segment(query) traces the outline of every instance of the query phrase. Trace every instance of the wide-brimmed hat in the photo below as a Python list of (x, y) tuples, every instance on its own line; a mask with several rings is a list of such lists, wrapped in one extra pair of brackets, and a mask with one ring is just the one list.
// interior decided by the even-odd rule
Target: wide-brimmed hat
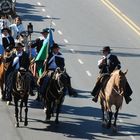
[(60, 48), (58, 44), (57, 43), (53, 43), (53, 47), (52, 45), (51, 49)]
[(2, 34), (4, 31), (7, 31), (9, 34), (11, 30), (8, 28), (3, 28), (1, 31)]
[(42, 29), (41, 33), (49, 33), (49, 28), (44, 28), (46, 29)]
[(103, 47), (102, 51), (101, 49), (102, 52), (105, 51), (109, 52), (113, 49), (110, 49), (110, 46), (107, 46)]

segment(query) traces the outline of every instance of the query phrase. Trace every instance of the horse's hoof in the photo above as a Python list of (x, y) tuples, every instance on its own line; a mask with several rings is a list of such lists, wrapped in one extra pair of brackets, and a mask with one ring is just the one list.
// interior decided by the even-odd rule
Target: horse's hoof
[(16, 123), (15, 126), (16, 128), (19, 127), (19, 123)]
[(59, 124), (59, 122), (56, 118), (55, 123), (58, 124)]
[(106, 122), (104, 122), (106, 121), (102, 122), (102, 127), (104, 127), (105, 129), (106, 125)]
[(117, 128), (118, 127), (114, 126), (112, 128), (113, 133), (116, 133), (117, 132)]
[(112, 128), (111, 127), (111, 124), (107, 124), (106, 127), (108, 129)]

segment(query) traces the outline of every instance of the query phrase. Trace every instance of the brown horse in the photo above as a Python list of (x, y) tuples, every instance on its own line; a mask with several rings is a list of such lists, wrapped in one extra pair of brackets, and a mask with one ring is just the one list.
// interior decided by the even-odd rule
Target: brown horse
[[(110, 76), (109, 80), (108, 81), (100, 92), (99, 98), (100, 96), (100, 102), (103, 115), (102, 120), (103, 118), (103, 124), (106, 124), (106, 127), (109, 128), (111, 127), (112, 116), (113, 116), (112, 107), (114, 104), (115, 108), (114, 119), (113, 127), (113, 131), (117, 131), (116, 123), (119, 110), (122, 106), (123, 101), (123, 97), (125, 93), (125, 89), (127, 80), (125, 76), (127, 72), (128, 71), (124, 72), (120, 71), (122, 70), (114, 70)], [(105, 115), (106, 112), (106, 117)]]
[(5, 77), (5, 73), (10, 63), (8, 62), (9, 63), (5, 63), (5, 57), (9, 55), (10, 54), (5, 53), (5, 55), (0, 55), (0, 83), (1, 95), (1, 99), (4, 100), (5, 100), (5, 94), (4, 87)]
[(2, 54), (0, 57), (0, 83), (1, 93), (1, 97), (2, 101), (4, 98), (4, 81), (5, 71), (4, 67), (4, 63), (3, 59), (4, 61)]
[(30, 91), (31, 80), (31, 76), (30, 72), (26, 72), (25, 70), (19, 70), (21, 71), (15, 71), (13, 74), (13, 76), (10, 76), (14, 78), (11, 78), (13, 87), (13, 92), (15, 107), (15, 114), (16, 122), (15, 126), (18, 127), (19, 127), (18, 111), (18, 101), (21, 100), (20, 105), (20, 123), (22, 120), (22, 114), (23, 102), (25, 106), (25, 115), (24, 126), (27, 126), (28, 124), (28, 120), (27, 116), (28, 112), (28, 104), (27, 106), (28, 102), (29, 94), (31, 90)]

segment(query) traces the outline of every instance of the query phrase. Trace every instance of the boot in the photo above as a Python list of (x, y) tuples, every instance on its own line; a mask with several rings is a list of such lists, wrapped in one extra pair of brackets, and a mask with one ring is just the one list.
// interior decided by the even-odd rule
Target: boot
[(92, 102), (93, 101), (96, 103), (98, 100), (98, 93), (96, 96), (92, 98)]
[(128, 96), (129, 97), (125, 97), (126, 104), (130, 104), (129, 103), (132, 99)]

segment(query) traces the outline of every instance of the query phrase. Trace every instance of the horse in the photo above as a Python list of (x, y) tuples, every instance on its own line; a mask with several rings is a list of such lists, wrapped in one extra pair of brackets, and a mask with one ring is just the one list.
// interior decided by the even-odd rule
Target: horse
[[(31, 76), (30, 72), (26, 71), (24, 68), (20, 68), (20, 70), (13, 72), (13, 76), (10, 77), (14, 77), (12, 79), (12, 93), (14, 98), (15, 110), (15, 118), (16, 120), (15, 127), (19, 127), (19, 119), (21, 123), (22, 121), (22, 114), (23, 102), (25, 106), (25, 115), (24, 126), (27, 126), (28, 124), (28, 117), (27, 119), (28, 111), (28, 105), (27, 107), (29, 95), (31, 88), (30, 90), (31, 80)], [(18, 111), (19, 113), (18, 104), (19, 100), (21, 101), (20, 104), (20, 117), (18, 120)]]
[[(116, 132), (117, 130), (117, 125), (116, 125), (119, 109), (121, 109), (123, 101), (123, 99), (125, 92), (126, 88), (125, 90), (127, 80), (125, 76), (127, 72), (123, 72), (120, 70), (114, 70), (111, 74), (109, 79), (106, 84), (105, 84), (100, 92), (99, 96), (101, 108), (102, 110), (102, 115), (103, 127), (104, 125), (108, 128), (111, 128), (111, 123), (113, 114), (112, 107), (114, 104), (115, 108), (114, 116), (113, 131)], [(106, 117), (105, 115), (106, 112)]]
[(3, 56), (1, 54), (0, 59), (0, 82), (1, 94), (1, 98), (3, 101), (4, 97), (4, 81), (5, 71), (4, 67)]
[(69, 80), (69, 78), (65, 70), (63, 71), (59, 68), (57, 68), (54, 73), (53, 73), (51, 78), (48, 84), (48, 85), (45, 96), (45, 99), (46, 109), (47, 107), (46, 112), (46, 121), (51, 119), (51, 116), (53, 116), (53, 112), (55, 107), (56, 107), (56, 114), (55, 123), (59, 123), (59, 119), (58, 119), (59, 117), (60, 109), (63, 103), (65, 95), (65, 88), (70, 85)]
[(5, 92), (4, 88), (5, 82), (5, 75), (6, 71), (8, 68), (10, 63), (9, 62), (5, 63), (5, 57), (9, 55), (9, 53), (5, 53), (5, 55), (0, 55), (0, 83), (1, 95), (1, 99), (4, 100), (5, 100)]

